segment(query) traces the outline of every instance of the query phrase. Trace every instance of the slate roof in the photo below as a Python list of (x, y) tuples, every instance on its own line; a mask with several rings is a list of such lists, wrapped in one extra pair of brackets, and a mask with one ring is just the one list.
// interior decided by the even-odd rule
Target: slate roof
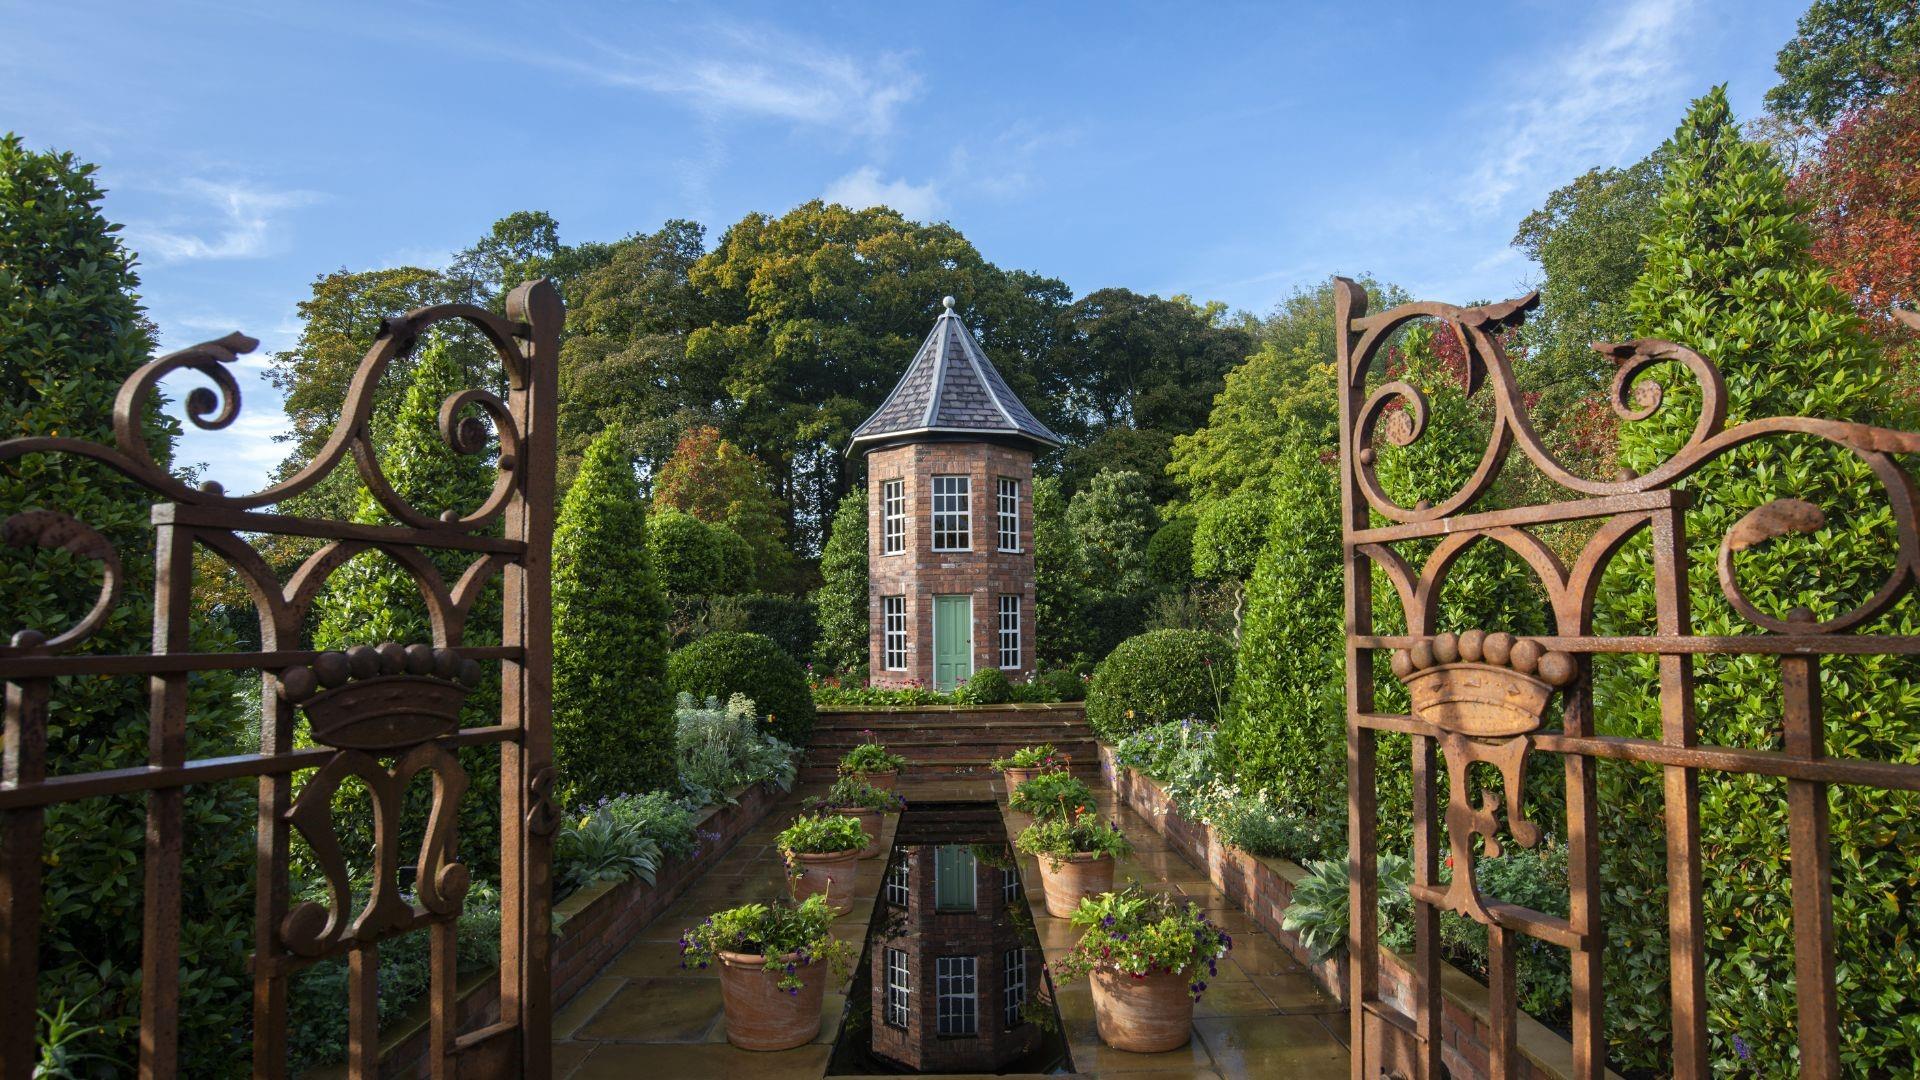
[(1062, 444), (1063, 440), (1033, 415), (1015, 395), (955, 312), (953, 297), (945, 297), (941, 314), (902, 378), (876, 412), (855, 429), (848, 452), (854, 454), (876, 443), (919, 434), (977, 433), (1024, 439), (1043, 451)]

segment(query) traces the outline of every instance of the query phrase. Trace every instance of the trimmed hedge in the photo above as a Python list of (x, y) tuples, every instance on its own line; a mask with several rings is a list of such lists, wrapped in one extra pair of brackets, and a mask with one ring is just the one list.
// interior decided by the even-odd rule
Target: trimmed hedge
[(1005, 704), (1013, 700), (1013, 688), (1004, 674), (996, 668), (984, 668), (975, 672), (967, 681), (960, 694), (965, 703), (979, 705)]
[(797, 662), (805, 663), (810, 657), (821, 629), (814, 603), (808, 598), (768, 593), (748, 593), (732, 596), (715, 598), (711, 605), (708, 623), (712, 632), (726, 631), (756, 633), (770, 638)]
[(743, 693), (755, 702), (761, 715), (770, 716), (771, 730), (777, 737), (795, 746), (804, 746), (816, 722), (815, 706), (802, 667), (768, 636), (748, 632), (717, 632), (706, 636), (672, 653), (668, 663), (669, 683), (675, 693), (687, 693), (702, 700), (711, 696), (725, 702), (733, 693)]
[(1171, 519), (1154, 532), (1147, 545), (1148, 573), (1154, 585), (1164, 590), (1181, 590), (1192, 584), (1194, 579), (1193, 560), (1193, 541), (1196, 525), (1193, 518), (1184, 516)]
[(1095, 670), (1086, 698), (1088, 722), (1098, 736), (1112, 741), (1141, 728), (1189, 718), (1214, 722), (1233, 684), (1233, 645), (1217, 635), (1190, 630), (1161, 630), (1139, 635), (1121, 642)]

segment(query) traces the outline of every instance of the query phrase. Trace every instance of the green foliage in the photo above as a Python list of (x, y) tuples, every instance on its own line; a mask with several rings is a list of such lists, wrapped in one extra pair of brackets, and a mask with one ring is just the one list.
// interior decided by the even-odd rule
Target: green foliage
[(1015, 838), (1015, 847), (1023, 853), (1037, 857), (1045, 857), (1056, 867), (1075, 855), (1086, 854), (1118, 858), (1130, 855), (1133, 849), (1126, 837), (1115, 825), (1093, 813), (1078, 813), (1070, 815), (1058, 815), (1037, 819)]
[[(8, 437), (65, 436), (113, 445), (112, 404), (122, 380), (146, 360), (152, 347), (130, 256), (101, 212), (94, 170), (69, 154), (28, 151), (17, 136), (0, 136), (0, 392), (0, 428)], [(60, 1017), (58, 1058), (71, 1064), (98, 1055), (128, 1066), (137, 1059), (145, 799), (98, 798), (48, 807), (45, 818), (39, 1001)], [(215, 782), (185, 789), (182, 890), (181, 1065), (189, 1074), (234, 1075), (244, 1058), (252, 895), (254, 802), (249, 785)], [(121, 599), (79, 654), (141, 654), (153, 645), (151, 497), (129, 480), (71, 457), (35, 454), (0, 462), (0, 520), (30, 508), (57, 508), (101, 533), (115, 548), (126, 571)], [(70, 677), (55, 682), (46, 729), (47, 772), (52, 775), (141, 766), (148, 760), (149, 692), (146, 678)], [(0, 547), (0, 627), (38, 629), (51, 636), (77, 623), (99, 594), (99, 568), (93, 561), (65, 552)], [(186, 754), (194, 758), (249, 753), (243, 679), (210, 671), (188, 680)], [(177, 426), (156, 414), (145, 418), (148, 442), (165, 461)], [(190, 647), (218, 651), (231, 646), (198, 625)], [(9, 1022), (33, 1023), (16, 1011)]]
[(991, 767), (1002, 772), (1010, 768), (1021, 769), (1045, 769), (1049, 771), (1065, 771), (1069, 763), (1067, 757), (1053, 745), (1049, 743), (1019, 748), (1008, 757), (996, 759), (990, 763)]
[(1184, 590), (1194, 580), (1193, 545), (1195, 523), (1194, 518), (1183, 516), (1170, 519), (1153, 533), (1148, 543), (1146, 555), (1149, 579), (1155, 587), (1161, 590)]
[(869, 657), (868, 504), (865, 487), (857, 487), (843, 498), (833, 516), (830, 532), (821, 554), (820, 569), (822, 583), (813, 595), (820, 628), (813, 659), (829, 672), (843, 672), (867, 665)]
[[(810, 686), (814, 702), (820, 708), (865, 707), (915, 707), (929, 705), (964, 705), (985, 703), (973, 700), (965, 684), (954, 691), (938, 691), (924, 686), (888, 687), (868, 686), (863, 680), (847, 681), (834, 676), (815, 680)], [(1032, 680), (1007, 684), (1008, 701), (1023, 703), (1052, 703), (1081, 700), (1085, 692), (1083, 681), (1071, 672), (1055, 670), (1036, 674)]]
[[(1345, 952), (1349, 927), (1350, 877), (1344, 860), (1321, 860), (1307, 864), (1308, 875), (1294, 885), (1289, 907), (1282, 915), (1282, 928), (1297, 935), (1302, 946), (1321, 959)], [(1412, 870), (1411, 863), (1402, 856), (1383, 852), (1378, 858), (1376, 876), (1382, 909), (1406, 905)]]
[(1087, 784), (1070, 773), (1062, 771), (1040, 774), (1022, 783), (1009, 794), (1010, 809), (1039, 818), (1058, 817), (1069, 817), (1079, 813), (1091, 813), (1096, 808), (1092, 792)]
[(1003, 672), (996, 668), (983, 668), (976, 671), (960, 689), (959, 696), (965, 704), (980, 705), (992, 705), (1008, 703), (1013, 697), (1013, 688)]
[(1251, 336), (1228, 319), (1224, 306), (1200, 306), (1183, 296), (1164, 299), (1117, 287), (1092, 291), (1074, 303), (1061, 317), (1053, 381), (1042, 387), (1043, 395), (1063, 405), (1055, 430), (1080, 441), (1116, 427), (1184, 434), (1200, 424), (1225, 375), (1251, 350)]
[(1340, 834), (1315, 829), (1311, 823), (1303, 822), (1278, 808), (1264, 791), (1249, 795), (1241, 793), (1219, 803), (1206, 817), (1207, 823), (1214, 827), (1221, 839), (1235, 847), (1258, 856), (1279, 857), (1299, 861), (1314, 853), (1326, 851), (1345, 840)]
[(603, 883), (639, 879), (652, 884), (662, 855), (658, 844), (646, 836), (639, 824), (614, 813), (609, 807), (600, 807), (580, 817), (567, 820), (555, 838), (553, 854), (554, 900), (559, 900), (581, 889)]
[[(1742, 140), (1721, 89), (1698, 100), (1668, 146), (1668, 183), (1631, 303), (1641, 334), (1688, 344), (1717, 365), (1725, 378), (1732, 423), (1795, 413), (1872, 423), (1892, 413), (1881, 370), (1844, 298), (1813, 263), (1782, 172), (1765, 147)], [(1774, 439), (1725, 454), (1686, 483), (1696, 499), (1686, 521), (1693, 634), (1718, 636), (1753, 632), (1720, 592), (1714, 564), (1721, 539), (1743, 514), (1775, 498), (1797, 497), (1823, 508), (1827, 524), (1815, 533), (1782, 537), (1736, 556), (1735, 577), (1760, 610), (1781, 617), (1800, 604), (1826, 619), (1867, 599), (1886, 574), (1897, 542), (1885, 495), (1858, 458), (1808, 441)], [(1746, 1068), (1731, 1045), (1736, 1035), (1779, 1076), (1792, 1072), (1796, 1046), (1789, 866), (1780, 838), (1789, 832), (1781, 782), (1768, 777), (1703, 775), (1700, 784), (1708, 964), (1706, 1003), (1715, 1070)], [(1920, 908), (1885, 901), (1908, 890), (1920, 847), (1920, 802), (1912, 793), (1838, 787), (1831, 795), (1834, 906), (1843, 1056), (1861, 1073), (1899, 1071), (1920, 1052), (1920, 1025), (1903, 1001), (1916, 966)], [(1603, 767), (1600, 804), (1612, 811), (1601, 845), (1610, 941), (1661, 942), (1666, 906), (1664, 855), (1643, 838), (1661, 835), (1661, 788), (1640, 771)], [(1842, 719), (1828, 751), (1859, 759), (1905, 760), (1920, 737), (1920, 671), (1910, 657), (1832, 657), (1821, 662), (1823, 714)], [(1701, 742), (1768, 749), (1779, 745), (1778, 660), (1750, 655), (1699, 657), (1693, 662)], [(1652, 949), (1608, 949), (1609, 1039), (1629, 1065), (1654, 1067), (1668, 1042), (1664, 963)], [(1603, 734), (1659, 738), (1656, 660), (1629, 657), (1595, 670), (1596, 713)], [(1621, 429), (1621, 464), (1644, 473), (1682, 446), (1699, 408), (1699, 390), (1683, 372), (1655, 371), (1668, 390), (1659, 412)], [(1646, 633), (1653, 626), (1652, 555), (1643, 537), (1618, 555), (1598, 598), (1595, 627), (1604, 633)], [(1873, 629), (1901, 635), (1919, 631), (1911, 605), (1903, 605)]]
[(761, 634), (734, 632), (712, 633), (674, 652), (669, 659), (669, 682), (675, 692), (690, 694), (697, 698), (724, 698), (743, 693), (756, 702), (766, 716), (770, 733), (792, 745), (804, 745), (813, 728), (816, 713), (803, 668), (776, 643)]
[(781, 594), (747, 593), (714, 599), (709, 614), (709, 626), (712, 631), (749, 632), (767, 637), (798, 662), (805, 662), (812, 656), (819, 633), (819, 623), (814, 602), (808, 598)]
[(1099, 968), (1130, 975), (1170, 973), (1187, 976), (1196, 1002), (1207, 988), (1206, 977), (1217, 975), (1217, 961), (1227, 956), (1232, 947), (1231, 936), (1210, 921), (1193, 901), (1133, 885), (1123, 890), (1083, 898), (1070, 921), (1083, 935), (1073, 948), (1049, 967), (1054, 977), (1071, 981)]
[(598, 809), (607, 810), (619, 820), (638, 829), (640, 834), (657, 845), (663, 854), (672, 858), (687, 858), (696, 850), (695, 823), (693, 812), (684, 801), (667, 791), (655, 791), (640, 795), (628, 795), (602, 800), (593, 807), (582, 808), (583, 813)]
[(661, 508), (652, 513), (648, 520), (647, 551), (654, 578), (672, 601), (735, 593), (746, 586), (745, 567), (732, 558), (740, 553), (742, 543), (724, 525), (710, 525), (680, 510)]
[(1233, 647), (1218, 636), (1196, 631), (1162, 630), (1136, 636), (1121, 643), (1095, 670), (1086, 701), (1089, 724), (1100, 738), (1111, 740), (1143, 727), (1189, 717), (1211, 723), (1218, 715), (1234, 683)]
[(838, 774), (845, 775), (863, 773), (881, 773), (898, 771), (908, 763), (904, 757), (888, 751), (884, 745), (872, 740), (853, 747), (842, 756), (837, 767)]
[[(1195, 577), (1217, 581), (1243, 580), (1251, 576), (1268, 533), (1268, 522), (1272, 512), (1273, 496), (1265, 489), (1248, 484), (1223, 497), (1206, 501), (1201, 507), (1192, 534), (1191, 561)], [(1311, 452), (1296, 446), (1285, 453), (1289, 459)]]
[(777, 834), (775, 841), (777, 849), (788, 854), (829, 854), (864, 848), (870, 841), (858, 819), (829, 813), (801, 814), (786, 828)]
[(798, 904), (778, 903), (772, 905), (753, 903), (715, 913), (681, 935), (682, 967), (707, 968), (723, 951), (777, 958), (791, 958), (789, 964), (767, 963), (762, 972), (780, 989), (795, 993), (805, 985), (796, 970), (815, 961), (827, 961), (832, 981), (844, 979), (851, 960), (853, 945), (830, 934), (837, 915), (822, 895), (815, 895)]
[(1250, 580), (1232, 698), (1222, 722), (1218, 749), (1221, 761), (1244, 789), (1266, 793), (1280, 812), (1329, 837), (1344, 834), (1345, 808), (1344, 594), (1338, 492), (1334, 473), (1308, 448), (1296, 447), (1277, 466), (1268, 536)]
[(750, 556), (743, 566), (753, 587), (764, 590), (784, 589), (789, 583), (793, 553), (786, 546), (788, 508), (775, 491), (766, 464), (725, 437), (716, 427), (702, 426), (683, 432), (669, 457), (652, 477), (655, 505), (682, 511), (708, 524), (725, 528), (746, 544)]
[(796, 774), (797, 751), (765, 730), (753, 701), (740, 693), (733, 694), (723, 707), (714, 696), (702, 702), (682, 692), (676, 703), (675, 762), (681, 788), (695, 805), (732, 804), (735, 789), (767, 781), (789, 791)]
[(1066, 516), (1079, 552), (1080, 567), (1086, 589), (1099, 594), (1132, 596), (1148, 591), (1152, 585), (1147, 562), (1147, 544), (1160, 522), (1144, 478), (1135, 472), (1103, 471), (1070, 501)]
[(810, 797), (804, 802), (809, 808), (820, 807), (835, 810), (864, 809), (894, 812), (904, 807), (904, 799), (893, 791), (875, 786), (859, 775), (840, 775), (824, 795)]
[(588, 446), (577, 479), (559, 510), (554, 537), (553, 610), (554, 663), (553, 690), (554, 758), (571, 801), (578, 802), (672, 786), (673, 699), (667, 683), (667, 604), (654, 580), (646, 550), (645, 505), (630, 461), (615, 429), (607, 429)]
[(1033, 681), (1034, 685), (1043, 687), (1045, 696), (1038, 697), (1016, 696), (1023, 701), (1047, 701), (1072, 702), (1084, 700), (1086, 693), (1086, 681), (1079, 675), (1066, 669), (1054, 669), (1039, 673)]
[(1796, 35), (1779, 52), (1776, 68), (1782, 82), (1766, 93), (1767, 108), (1790, 119), (1825, 128), (1848, 110), (1873, 101), (1920, 71), (1920, 18), (1910, 0), (1814, 0), (1798, 22)]
[(1039, 662), (1045, 666), (1067, 667), (1086, 658), (1088, 637), (1084, 619), (1086, 600), (1083, 590), (1080, 557), (1067, 516), (1068, 503), (1058, 478), (1044, 477), (1033, 481), (1032, 511), (1034, 524), (1036, 651)]

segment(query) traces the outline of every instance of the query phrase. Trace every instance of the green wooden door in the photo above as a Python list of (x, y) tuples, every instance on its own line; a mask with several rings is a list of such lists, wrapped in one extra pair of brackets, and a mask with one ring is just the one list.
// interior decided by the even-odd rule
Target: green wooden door
[(964, 682), (973, 674), (972, 655), (972, 626), (971, 597), (966, 595), (935, 597), (934, 647), (935, 651), (935, 681), (937, 689), (950, 690)]

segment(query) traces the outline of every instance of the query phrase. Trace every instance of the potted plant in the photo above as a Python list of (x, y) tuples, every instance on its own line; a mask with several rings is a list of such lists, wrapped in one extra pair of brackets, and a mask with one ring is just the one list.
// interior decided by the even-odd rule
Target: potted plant
[(873, 731), (862, 732), (869, 740), (849, 750), (838, 763), (838, 775), (857, 777), (883, 790), (893, 790), (899, 773), (906, 763), (906, 759), (890, 752), (880, 743), (872, 740)]
[(876, 787), (858, 776), (841, 776), (824, 795), (805, 800), (808, 807), (857, 820), (871, 840), (859, 855), (861, 859), (871, 858), (879, 854), (884, 814), (899, 811), (904, 805), (904, 799), (894, 792)]
[(681, 936), (682, 966), (705, 968), (719, 962), (727, 1041), (746, 1050), (777, 1051), (805, 1045), (818, 1036), (826, 978), (843, 979), (848, 971), (851, 944), (830, 934), (835, 915), (822, 896), (813, 896), (795, 905), (749, 904), (713, 914)]
[(1008, 757), (994, 760), (990, 766), (1002, 772), (1009, 793), (1028, 780), (1047, 772), (1066, 772), (1070, 766), (1070, 757), (1059, 751), (1051, 743), (1020, 748)]
[(1049, 915), (1065, 918), (1072, 916), (1083, 898), (1112, 891), (1116, 858), (1132, 853), (1131, 844), (1116, 826), (1090, 812), (1076, 810), (1069, 816), (1040, 819), (1019, 833), (1014, 844), (1019, 851), (1037, 857)]
[(1028, 780), (1013, 790), (1009, 796), (1010, 820), (1016, 832), (1025, 829), (1037, 819), (1070, 816), (1076, 809), (1091, 812), (1096, 809), (1092, 791), (1085, 782), (1065, 772), (1047, 772)]
[(1079, 942), (1051, 968), (1059, 980), (1089, 975), (1098, 1031), (1103, 1042), (1116, 1049), (1138, 1053), (1167, 1052), (1186, 1044), (1191, 1038), (1193, 1007), (1207, 988), (1206, 978), (1217, 974), (1217, 962), (1231, 950), (1231, 937), (1204, 917), (1197, 905), (1181, 898), (1131, 887), (1125, 890), (1084, 899), (1071, 917), (1072, 925), (1083, 932)]
[(871, 840), (857, 819), (838, 814), (802, 814), (775, 839), (787, 867), (792, 895), (797, 902), (814, 895), (824, 895), (828, 904), (837, 915), (851, 911), (856, 862)]

